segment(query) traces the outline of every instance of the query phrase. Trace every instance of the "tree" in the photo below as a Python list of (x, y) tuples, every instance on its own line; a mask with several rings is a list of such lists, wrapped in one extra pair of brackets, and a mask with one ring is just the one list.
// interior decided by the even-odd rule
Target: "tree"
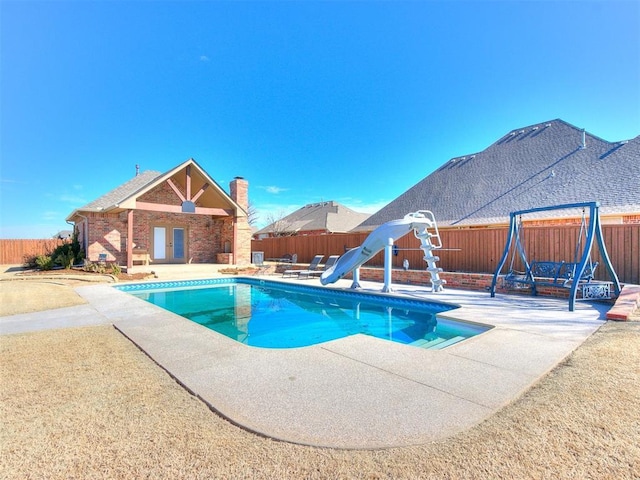
[(247, 212), (248, 220), (249, 225), (253, 227), (257, 222), (259, 219), (259, 215), (257, 210), (251, 201), (249, 199)]
[(296, 236), (297, 232), (294, 228), (292, 222), (286, 220), (286, 215), (284, 211), (281, 210), (277, 212), (269, 212), (266, 216), (268, 224), (268, 228), (272, 236), (277, 237)]

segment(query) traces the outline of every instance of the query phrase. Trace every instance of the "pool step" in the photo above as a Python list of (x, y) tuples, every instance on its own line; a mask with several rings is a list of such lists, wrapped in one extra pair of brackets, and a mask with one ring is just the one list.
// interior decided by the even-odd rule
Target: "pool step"
[(441, 338), (437, 338), (433, 340), (421, 339), (415, 341), (409, 344), (412, 346), (429, 349), (441, 349), (451, 345), (465, 339), (466, 337), (461, 336), (457, 336), (449, 339)]
[(466, 337), (461, 336), (457, 336), (438, 344), (435, 348), (436, 349), (441, 349), (466, 339)]
[(446, 341), (448, 339), (442, 338), (437, 338), (432, 340), (428, 340), (423, 338), (410, 343), (411, 346), (414, 346), (422, 348), (432, 348), (437, 345), (441, 343)]

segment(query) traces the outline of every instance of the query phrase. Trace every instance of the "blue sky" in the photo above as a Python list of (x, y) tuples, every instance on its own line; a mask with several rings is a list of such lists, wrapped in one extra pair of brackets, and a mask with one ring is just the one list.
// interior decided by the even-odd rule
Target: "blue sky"
[(226, 189), (233, 176), (244, 176), (250, 183), (249, 195), (262, 227), (268, 218), (286, 214), (308, 203), (332, 199), (359, 211), (374, 213), (451, 158), (483, 150), (511, 129), (559, 118), (612, 142), (640, 135), (640, 2), (602, 1), (506, 1), (318, 2), (20, 1), (0, 1), (0, 238), (46, 238), (67, 227), (65, 219), (72, 211), (134, 177), (136, 163), (144, 170), (166, 171), (192, 157)]

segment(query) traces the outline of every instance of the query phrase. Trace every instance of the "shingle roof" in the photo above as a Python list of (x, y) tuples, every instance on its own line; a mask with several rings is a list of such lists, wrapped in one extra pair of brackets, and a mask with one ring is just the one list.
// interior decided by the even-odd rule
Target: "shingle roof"
[(141, 173), (130, 180), (77, 210), (82, 211), (89, 211), (105, 209), (120, 203), (153, 182), (163, 174), (161, 172), (148, 170)]
[(75, 210), (67, 217), (67, 221), (71, 221), (81, 212), (110, 212), (136, 208), (138, 197), (153, 189), (166, 180), (172, 179), (177, 189), (184, 188), (187, 178), (191, 179), (193, 191), (197, 191), (198, 203), (197, 208), (201, 205), (205, 208), (222, 209), (226, 215), (229, 208), (235, 211), (237, 215), (246, 215), (246, 210), (241, 206), (200, 167), (195, 160), (191, 158), (164, 173), (156, 171), (145, 171), (128, 181), (95, 200)]
[(518, 129), (509, 132), (482, 152), (453, 158), (358, 226), (355, 230), (368, 230), (417, 210), (432, 210), (440, 225), (460, 226), (493, 224), (508, 222), (509, 212), (537, 207), (592, 201), (600, 201), (602, 214), (640, 213), (640, 136), (628, 141), (608, 142), (586, 132), (583, 149), (583, 131), (559, 119)]
[[(369, 214), (356, 212), (334, 201), (327, 201), (306, 205), (278, 221), (282, 228), (294, 232), (299, 232), (325, 230), (332, 233), (343, 232), (347, 232), (368, 218)], [(257, 234), (264, 234), (274, 231), (274, 223), (254, 233)]]

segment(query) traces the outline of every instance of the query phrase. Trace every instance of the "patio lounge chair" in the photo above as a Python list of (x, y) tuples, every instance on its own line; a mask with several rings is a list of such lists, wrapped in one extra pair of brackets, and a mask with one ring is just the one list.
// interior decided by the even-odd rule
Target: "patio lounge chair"
[(311, 270), (311, 269), (303, 271), (298, 272), (298, 278), (304, 277), (309, 278), (313, 276), (319, 276), (326, 270), (333, 266), (337, 261), (340, 255), (331, 255), (327, 260), (322, 270), (316, 269)]
[(288, 264), (292, 265), (297, 263), (297, 254), (286, 254), (280, 259), (278, 259), (278, 264)]
[(297, 275), (299, 275), (299, 272), (308, 271), (313, 271), (317, 269), (318, 265), (324, 257), (324, 255), (316, 255), (312, 260), (307, 270), (285, 270), (283, 273), (283, 277)]
[(265, 260), (276, 262), (278, 266), (283, 265), (289, 264), (293, 264), (297, 263), (297, 254), (285, 254), (281, 257), (273, 258), (268, 258)]

